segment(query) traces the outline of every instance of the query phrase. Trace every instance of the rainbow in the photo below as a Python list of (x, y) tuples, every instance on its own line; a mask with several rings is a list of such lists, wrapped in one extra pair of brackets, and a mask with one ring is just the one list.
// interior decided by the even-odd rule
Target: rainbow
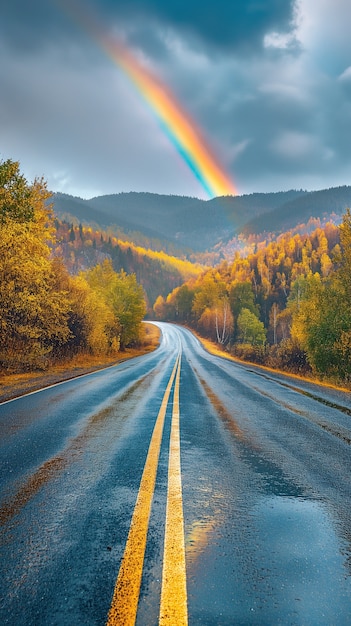
[(167, 88), (147, 69), (143, 66), (124, 44), (108, 33), (76, 2), (61, 0), (60, 3), (93, 38), (97, 42), (107, 55), (128, 77), (144, 100), (155, 114), (161, 128), (200, 183), (209, 197), (232, 195), (236, 195), (236, 188), (205, 141), (196, 125), (185, 112)]

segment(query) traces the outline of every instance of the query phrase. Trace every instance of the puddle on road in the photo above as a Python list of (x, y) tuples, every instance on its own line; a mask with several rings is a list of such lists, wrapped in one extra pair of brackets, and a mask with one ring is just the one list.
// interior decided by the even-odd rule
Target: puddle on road
[[(351, 579), (347, 566), (347, 544), (339, 538), (324, 503), (299, 497), (262, 495), (245, 511), (238, 511), (217, 525), (209, 519), (192, 524), (193, 534), (188, 536), (187, 556), (188, 560), (189, 611), (192, 623), (221, 626), (228, 626), (232, 624), (258, 624), (262, 626), (281, 625), (288, 626), (344, 626), (350, 622), (351, 590)], [(192, 539), (196, 544), (192, 555)]]
[[(351, 579), (348, 561), (351, 551), (345, 533), (325, 502), (316, 498), (303, 483), (299, 484), (275, 462), (247, 445), (243, 440), (235, 438), (236, 443), (235, 454), (224, 464), (228, 471), (223, 473), (223, 464), (211, 465), (210, 457), (200, 450), (188, 460), (186, 454), (182, 465), (191, 473), (185, 472), (185, 491), (190, 491), (186, 506), (186, 548), (190, 623), (212, 626), (228, 626), (233, 624), (286, 625), (344, 626), (350, 622), (351, 590)], [(202, 468), (194, 481), (194, 468)], [(191, 487), (196, 481), (196, 490), (191, 494)], [(192, 469), (186, 467), (192, 460)]]
[(349, 623), (351, 595), (351, 579), (347, 568), (346, 557), (349, 546), (338, 537), (327, 510), (322, 503), (308, 499), (283, 496), (266, 496), (259, 499), (252, 512), (252, 517), (258, 540), (255, 552), (257, 566), (261, 565), (261, 576), (266, 581), (264, 598), (255, 597), (256, 606), (252, 607), (254, 611), (263, 612), (270, 616), (275, 623), (333, 625)]

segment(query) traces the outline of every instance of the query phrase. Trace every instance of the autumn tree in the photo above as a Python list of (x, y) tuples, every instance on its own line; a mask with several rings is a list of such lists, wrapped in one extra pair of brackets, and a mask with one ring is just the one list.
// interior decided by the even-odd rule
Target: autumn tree
[(242, 309), (245, 308), (249, 310), (258, 317), (259, 313), (259, 307), (255, 302), (255, 298), (251, 282), (247, 280), (243, 282), (233, 282), (229, 292), (229, 301), (234, 323), (234, 340), (236, 340), (238, 331), (237, 322), (238, 317)]
[(340, 227), (340, 238), (341, 250), (340, 267), (338, 272), (338, 276), (345, 290), (347, 301), (349, 304), (351, 300), (351, 210), (347, 209)]
[(159, 295), (156, 299), (154, 304), (153, 306), (153, 310), (156, 317), (156, 319), (162, 320), (166, 320), (167, 318), (167, 308), (165, 299), (163, 296)]
[(146, 313), (146, 307), (144, 293), (141, 285), (137, 282), (135, 274), (127, 274), (122, 270), (116, 277), (111, 295), (111, 302), (114, 313), (119, 322), (120, 328), (120, 343), (122, 349), (140, 340), (141, 323)]
[(18, 164), (9, 160), (0, 164), (0, 278), (1, 282), (0, 305), (0, 361), (4, 367), (13, 367), (25, 369), (44, 366), (53, 350), (67, 341), (69, 334), (67, 321), (69, 305), (67, 293), (58, 288), (54, 264), (50, 257), (49, 242), (53, 240), (53, 219), (52, 214), (46, 203), (50, 196), (43, 181), (36, 180), (30, 185), (20, 173)]
[(71, 332), (71, 336), (67, 346), (68, 353), (72, 353), (87, 352), (94, 355), (113, 355), (117, 353), (119, 349), (119, 325), (113, 313), (112, 309), (102, 297), (100, 293), (91, 288), (83, 274), (70, 278), (68, 290), (70, 302), (69, 317), (68, 321)]
[(34, 219), (34, 206), (37, 200), (36, 194), (38, 190), (35, 185), (31, 186), (20, 172), (19, 163), (9, 159), (0, 163), (0, 224), (5, 223), (8, 218), (21, 223), (30, 221)]
[(340, 230), (341, 255), (339, 259), (339, 267), (334, 274), (325, 280), (318, 293), (309, 299), (308, 306), (315, 306), (315, 314), (312, 320), (307, 324), (306, 335), (307, 352), (312, 365), (316, 371), (325, 374), (333, 375), (344, 380), (349, 380), (351, 376), (351, 213), (349, 208), (344, 215)]
[(241, 343), (247, 343), (256, 346), (263, 346), (266, 340), (266, 332), (263, 324), (256, 315), (246, 308), (243, 308), (240, 313), (237, 320), (238, 330), (238, 338)]
[(118, 328), (118, 335), (121, 348), (123, 349), (132, 343), (139, 340), (141, 322), (145, 315), (146, 311), (146, 307), (144, 293), (142, 287), (138, 284), (135, 274), (127, 274), (123, 270), (118, 273), (114, 271), (111, 260), (106, 259), (103, 263), (98, 265), (85, 273), (86, 280), (90, 286), (110, 308), (113, 313), (115, 319), (115, 323)]
[(212, 339), (221, 344), (226, 344), (229, 340), (233, 331), (233, 316), (230, 307), (229, 298), (225, 282), (221, 279), (220, 275), (214, 275), (209, 271), (199, 283), (195, 291), (192, 310), (197, 319), (198, 326)]
[(315, 314), (307, 318), (305, 331), (306, 335), (305, 343), (309, 361), (316, 372), (346, 378), (351, 374), (350, 348), (351, 314), (350, 309), (346, 309), (344, 302), (345, 293), (338, 281), (333, 280), (327, 285), (322, 285), (318, 294), (314, 293), (306, 305), (315, 307)]
[(192, 313), (192, 309), (194, 298), (194, 290), (189, 287), (189, 286), (185, 284), (175, 290), (174, 301), (176, 317), (182, 321), (187, 322), (191, 321)]
[[(298, 277), (293, 284), (287, 305), (292, 315), (291, 335), (294, 340), (305, 350), (309, 362), (313, 369), (317, 373), (347, 380), (351, 377), (351, 281), (350, 277), (351, 265), (351, 212), (347, 210), (340, 228), (340, 255), (338, 259), (339, 268), (323, 278), (317, 273)], [(321, 248), (324, 252), (326, 246), (324, 238), (319, 237)]]

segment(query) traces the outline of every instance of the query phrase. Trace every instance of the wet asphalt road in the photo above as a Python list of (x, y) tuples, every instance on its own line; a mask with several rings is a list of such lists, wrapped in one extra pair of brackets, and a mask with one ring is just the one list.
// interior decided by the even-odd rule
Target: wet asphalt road
[[(0, 623), (21, 626), (106, 625), (151, 437), (164, 392), (179, 352), (181, 356), (180, 385), (180, 444), (186, 566), (188, 623), (195, 626), (263, 625), (344, 626), (351, 622), (351, 397), (347, 394), (209, 355), (187, 330), (162, 323), (163, 339), (159, 349), (150, 354), (0, 405), (1, 526), (0, 581), (1, 592)], [(140, 626), (157, 625), (159, 619), (172, 403), (172, 391), (166, 415), (149, 526), (136, 624)]]

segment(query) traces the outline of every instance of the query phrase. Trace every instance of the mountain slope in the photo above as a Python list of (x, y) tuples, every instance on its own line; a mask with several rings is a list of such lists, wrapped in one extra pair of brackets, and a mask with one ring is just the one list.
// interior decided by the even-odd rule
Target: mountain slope
[(246, 223), (243, 230), (244, 233), (253, 233), (257, 234), (265, 232), (282, 232), (294, 227), (300, 222), (307, 222), (310, 217), (321, 218), (334, 214), (341, 216), (345, 211), (345, 209), (351, 206), (351, 187), (345, 186), (335, 188), (319, 191), (309, 192), (297, 198), (293, 199), (270, 211)]
[(134, 273), (139, 283), (143, 286), (146, 297), (148, 308), (152, 307), (155, 300), (159, 295), (166, 296), (171, 290), (180, 285), (186, 280), (197, 277), (204, 270), (205, 266), (161, 252), (157, 252), (137, 246), (130, 242), (124, 242), (88, 227), (69, 226), (66, 222), (56, 221), (56, 240), (53, 246), (53, 255), (62, 258), (70, 274), (77, 274), (109, 259), (112, 261), (115, 271), (124, 270), (127, 274)]
[(221, 242), (241, 233), (281, 232), (302, 222), (307, 222), (310, 217), (321, 217), (327, 214), (341, 215), (347, 206), (351, 206), (351, 187), (344, 186), (315, 192), (298, 191), (294, 190), (274, 193), (260, 193), (231, 197), (220, 197), (207, 201), (184, 196), (169, 196), (147, 193), (124, 193), (102, 196), (85, 200), (58, 193), (54, 195), (54, 210), (58, 217), (70, 222), (75, 220), (83, 224), (117, 233), (120, 239), (131, 240), (144, 246), (146, 238), (149, 248), (169, 250), (169, 246), (176, 246), (184, 252), (185, 247), (195, 251), (210, 250)]

